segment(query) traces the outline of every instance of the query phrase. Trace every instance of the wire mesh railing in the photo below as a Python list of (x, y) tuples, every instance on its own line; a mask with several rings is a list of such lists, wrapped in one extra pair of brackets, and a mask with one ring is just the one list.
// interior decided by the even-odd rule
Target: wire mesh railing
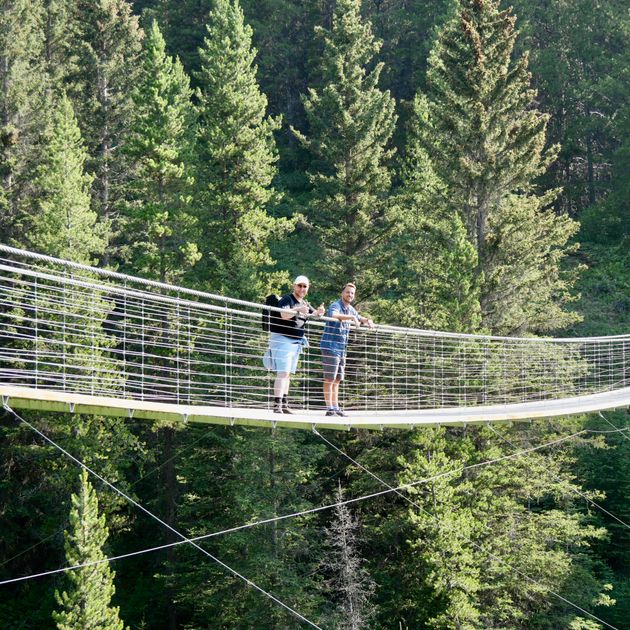
[[(270, 335), (261, 328), (262, 309), (271, 307), (110, 272), (0, 245), (0, 381), (18, 386), (118, 398), (181, 404), (269, 409), (274, 375), (262, 363)], [(611, 391), (629, 386), (630, 335), (590, 338), (519, 338), (445, 333), (378, 325), (374, 330), (352, 327), (348, 346), (346, 375), (341, 392), (346, 408), (365, 411), (435, 409), (552, 400)], [(319, 343), (327, 318), (318, 318), (307, 321), (308, 347), (304, 349), (291, 386), (291, 397), (306, 410), (324, 408), (322, 363)]]

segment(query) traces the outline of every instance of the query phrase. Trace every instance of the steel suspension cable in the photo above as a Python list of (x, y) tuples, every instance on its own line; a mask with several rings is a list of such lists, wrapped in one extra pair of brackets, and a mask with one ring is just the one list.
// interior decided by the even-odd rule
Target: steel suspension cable
[[(134, 488), (139, 483), (182, 455), (185, 452), (212, 433), (214, 429), (210, 428), (191, 443), (180, 449), (171, 457), (165, 460), (142, 475), (128, 487), (130, 489)], [(63, 526), (55, 532), (42, 539), (25, 549), (0, 563), (0, 568), (5, 566), (17, 558), (25, 554), (57, 536), (64, 531), (68, 522), (67, 519)]]
[[(612, 518), (628, 529), (630, 529), (630, 525), (609, 511), (576, 488), (569, 486), (569, 490), (583, 499), (594, 507)], [(516, 445), (510, 440), (504, 436), (502, 436), (490, 423), (486, 423), (487, 428), (506, 444), (516, 449)], [(548, 470), (546, 472), (552, 475), (557, 481), (562, 479), (559, 476)], [(624, 433), (620, 431), (621, 435), (627, 438)]]
[[(264, 519), (193, 537), (188, 540), (197, 542), (262, 525), (273, 523), (320, 512), (340, 506), (353, 504), (441, 479), (468, 470), (483, 467), (530, 453), (573, 439), (586, 432), (607, 433), (614, 433), (619, 431), (597, 431), (585, 429), (576, 433), (537, 446), (489, 460), (463, 466), (456, 469), (443, 472), (429, 477), (403, 484), (397, 487), (376, 492), (313, 508)], [(0, 581), (0, 585), (19, 582), (99, 564), (136, 556), (185, 544), (187, 541), (181, 540), (102, 559), (43, 572)]]
[(108, 481), (62, 447), (13, 410), (10, 406), (4, 403), (3, 407), (38, 435), (82, 468), (98, 479), (115, 492), (180, 538), (182, 542), (193, 546), (233, 575), (244, 581), (248, 585), (261, 593), (286, 610), (296, 618), (319, 630), (323, 630), (319, 626), (311, 621), (267, 591), (263, 589), (251, 580), (243, 575), (209, 552), (192, 540), (167, 523)]
[[(461, 538), (478, 549), (503, 565), (531, 583), (537, 585), (567, 604), (591, 618), (614, 630), (620, 630), (571, 601), (559, 594), (537, 580), (529, 576), (511, 565), (503, 559), (489, 551), (485, 550), (482, 546), (464, 535), (460, 534)], [(438, 517), (431, 513), (419, 504), (400, 492), (378, 476), (350, 456), (314, 429), (314, 432), (327, 444), (353, 464), (383, 485), (398, 495), (406, 501), (434, 520), (439, 528), (443, 529), (445, 526)]]
[(608, 424), (615, 429), (617, 429), (626, 440), (630, 440), (630, 438), (626, 433), (626, 431), (630, 431), (630, 427), (618, 428), (611, 422), (600, 412), (598, 412), (598, 415)]

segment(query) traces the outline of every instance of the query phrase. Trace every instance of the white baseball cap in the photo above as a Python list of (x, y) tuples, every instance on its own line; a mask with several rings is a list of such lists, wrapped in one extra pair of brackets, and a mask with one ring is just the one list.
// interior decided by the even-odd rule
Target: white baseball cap
[(298, 275), (295, 279), (293, 283), (294, 285), (301, 284), (305, 284), (309, 286), (310, 286), (310, 282), (308, 278), (306, 276), (302, 275)]

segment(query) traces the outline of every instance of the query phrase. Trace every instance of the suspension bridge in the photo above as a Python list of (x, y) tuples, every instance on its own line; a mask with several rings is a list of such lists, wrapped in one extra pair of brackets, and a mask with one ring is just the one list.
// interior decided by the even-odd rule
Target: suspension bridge
[[(346, 418), (324, 416), (323, 375), (319, 343), (327, 318), (308, 321), (309, 347), (305, 348), (291, 386), (294, 414), (286, 416), (272, 412), (274, 374), (266, 370), (262, 360), (269, 343), (269, 334), (261, 328), (263, 310), (271, 307), (117, 273), (0, 245), (0, 391), (3, 407), (50, 444), (176, 536), (177, 541), (123, 555), (4, 580), (0, 585), (29, 580), (188, 543), (302, 622), (316, 629), (320, 627), (200, 546), (200, 540), (394, 492), (423, 512), (427, 511), (400, 491), (434, 479), (422, 479), (394, 488), (320, 434), (318, 428), (344, 429), (452, 425), (531, 419), (597, 411), (630, 405), (630, 335), (584, 338), (522, 338), (459, 334), (378, 325), (373, 329), (355, 328), (350, 335), (346, 373), (340, 394), (348, 413)], [(386, 488), (371, 494), (189, 538), (138, 503), (16, 413), (15, 408), (142, 418), (147, 420), (312, 429), (328, 445)], [(584, 430), (551, 442), (437, 474), (439, 478), (553, 446), (588, 432)], [(548, 588), (550, 594), (606, 627), (615, 627)], [(627, 524), (575, 489), (582, 498), (628, 528)], [(522, 578), (538, 584), (536, 580), (511, 567)], [(494, 561), (510, 567), (504, 559), (490, 554)], [(448, 527), (428, 512), (440, 528)], [(477, 541), (465, 539), (481, 551)]]
[(16, 408), (131, 417), (162, 421), (298, 428), (397, 428), (520, 420), (583, 413), (630, 405), (630, 335), (582, 338), (522, 338), (448, 333), (379, 325), (375, 329), (353, 328), (348, 349), (346, 376), (340, 395), (348, 414), (345, 418), (324, 417), (323, 378), (319, 342), (327, 318), (311, 319), (306, 326), (309, 340), (291, 384), (293, 415), (273, 414), (271, 407), (274, 374), (266, 370), (262, 361), (270, 336), (261, 328), (262, 309), (274, 307), (139, 278), (0, 245), (0, 393), (4, 403)]

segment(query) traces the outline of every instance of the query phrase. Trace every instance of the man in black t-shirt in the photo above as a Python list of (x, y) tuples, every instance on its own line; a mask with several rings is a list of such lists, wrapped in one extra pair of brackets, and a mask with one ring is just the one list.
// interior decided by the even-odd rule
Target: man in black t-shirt
[(323, 315), (324, 311), (323, 303), (316, 310), (304, 300), (310, 285), (307, 276), (297, 276), (293, 284), (293, 292), (280, 298), (278, 306), (284, 310), (280, 315), (279, 321), (274, 325), (270, 337), (270, 345), (265, 357), (265, 364), (268, 369), (273, 369), (277, 374), (274, 384), (274, 413), (291, 413), (288, 404), (288, 392), (290, 381), (290, 374), (295, 373), (299, 355), (303, 347), (308, 345), (304, 327), (308, 317), (312, 315)]

